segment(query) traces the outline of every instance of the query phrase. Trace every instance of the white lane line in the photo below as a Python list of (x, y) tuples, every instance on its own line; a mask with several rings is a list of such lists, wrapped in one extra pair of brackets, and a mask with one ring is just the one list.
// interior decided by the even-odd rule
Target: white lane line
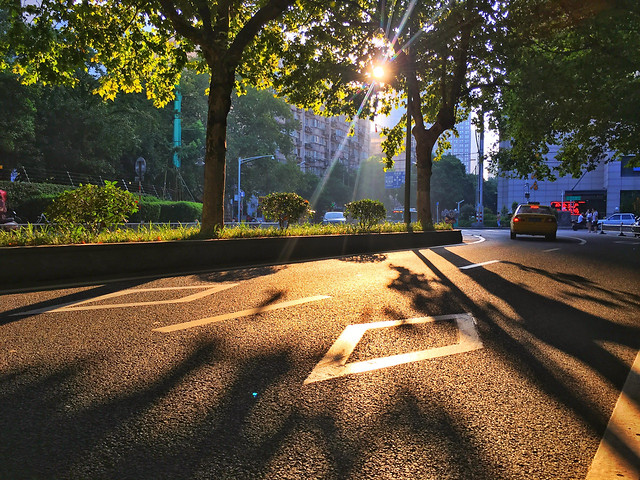
[(258, 314), (274, 310), (302, 304), (321, 300), (331, 298), (330, 296), (322, 295), (317, 296), (307, 297), (295, 300), (269, 305), (221, 315), (171, 325), (164, 327), (153, 329), (155, 331), (165, 333), (192, 328), (226, 320), (249, 316)]
[[(484, 347), (475, 326), (475, 320), (470, 313), (430, 317), (424, 317), (401, 320), (376, 322), (367, 324), (358, 324), (348, 325), (320, 362), (316, 365), (303, 384), (308, 384), (340, 377), (351, 374), (355, 374), (428, 359), (472, 351)], [(358, 343), (366, 331), (373, 329), (397, 327), (402, 325), (428, 323), (448, 320), (455, 320), (458, 328), (458, 343), (451, 345), (373, 359), (365, 361), (346, 363)]]
[[(640, 351), (636, 357), (613, 412), (588, 472), (586, 480), (635, 479), (640, 478), (640, 418), (640, 406), (637, 402), (640, 397)], [(625, 450), (625, 456), (620, 450)]]
[(587, 243), (588, 242), (584, 239), (578, 237), (574, 237), (568, 236), (563, 238), (567, 238), (572, 239), (579, 241), (580, 245), (583, 245)]
[[(190, 302), (221, 291), (237, 286), (239, 284), (224, 284), (212, 287), (207, 285), (172, 287), (165, 287), (134, 289), (127, 289), (95, 297), (80, 301), (67, 303), (23, 312), (14, 313), (13, 316), (19, 316), (46, 313), (92, 310), (118, 308), (181, 303)], [(121, 296), (143, 292), (182, 290), (186, 289), (206, 289), (206, 290), (184, 297), (176, 299), (144, 302), (130, 302), (118, 304), (79, 306), (90, 302), (97, 302)]]
[(548, 249), (542, 251), (544, 252), (551, 252), (560, 250), (560, 248), (552, 248)]
[(484, 242), (485, 240), (486, 242), (486, 238), (485, 238), (480, 235), (475, 235), (476, 234), (472, 235), (469, 236), (479, 237), (477, 241), (467, 243), (467, 245), (470, 245)]
[(619, 244), (636, 245), (640, 244), (640, 242), (630, 241), (626, 241), (622, 240), (624, 241), (616, 241), (613, 243)]
[(495, 263), (499, 263), (501, 261), (499, 260), (493, 260), (484, 262), (481, 263), (473, 264), (461, 267), (458, 267), (462, 270), (474, 268)]

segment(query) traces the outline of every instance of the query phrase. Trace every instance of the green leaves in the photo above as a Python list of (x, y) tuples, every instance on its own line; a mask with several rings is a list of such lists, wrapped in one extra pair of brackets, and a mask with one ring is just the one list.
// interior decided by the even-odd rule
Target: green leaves
[[(637, 2), (622, 1), (611, 4), (596, 4), (548, 17), (554, 20), (541, 25), (536, 22), (527, 22), (528, 11), (522, 9), (513, 16), (512, 35), (503, 50), (508, 83), (502, 99), (501, 130), (504, 137), (512, 139), (511, 149), (493, 158), (494, 169), (507, 170), (518, 176), (534, 173), (538, 179), (567, 175), (578, 177), (615, 155), (640, 153), (639, 119), (637, 112), (640, 107), (640, 78), (637, 73), (640, 61), (640, 7)], [(545, 166), (542, 156), (548, 153), (548, 145), (558, 146), (554, 159), (560, 162), (552, 169)]]
[(345, 207), (346, 214), (351, 217), (358, 220), (360, 227), (366, 229), (370, 228), (386, 218), (386, 210), (383, 203), (381, 201), (368, 199), (363, 199), (348, 203)]
[(309, 202), (296, 193), (273, 193), (261, 199), (261, 205), (265, 218), (278, 221), (281, 230), (296, 222), (301, 218), (311, 213), (309, 206)]
[(63, 230), (86, 228), (95, 233), (112, 227), (119, 223), (125, 222), (129, 216), (138, 210), (137, 202), (132, 194), (116, 187), (114, 182), (105, 182), (105, 187), (100, 187), (93, 185), (82, 185), (77, 189), (60, 194), (48, 208), (46, 213), (50, 220)]

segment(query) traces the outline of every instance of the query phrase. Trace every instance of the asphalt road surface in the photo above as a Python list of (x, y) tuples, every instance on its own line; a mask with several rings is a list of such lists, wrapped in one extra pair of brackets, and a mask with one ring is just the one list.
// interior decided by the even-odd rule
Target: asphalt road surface
[(640, 348), (640, 239), (561, 230), (555, 243), (531, 236), (510, 240), (507, 230), (466, 230), (461, 245), (161, 278), (143, 278), (25, 292), (0, 292), (0, 479), (585, 479), (639, 478), (640, 408), (638, 352)]

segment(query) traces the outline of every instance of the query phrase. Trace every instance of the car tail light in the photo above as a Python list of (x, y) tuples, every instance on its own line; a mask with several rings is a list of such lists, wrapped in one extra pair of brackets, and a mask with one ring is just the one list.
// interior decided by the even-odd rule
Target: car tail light
[(523, 218), (517, 216), (515, 217), (514, 217), (513, 221), (515, 222), (519, 222), (523, 220)]

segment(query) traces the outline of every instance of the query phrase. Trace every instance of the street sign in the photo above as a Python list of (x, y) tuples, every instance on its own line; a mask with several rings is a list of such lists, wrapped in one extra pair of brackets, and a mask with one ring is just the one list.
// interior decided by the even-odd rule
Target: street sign
[(144, 158), (143, 157), (139, 157), (136, 161), (135, 166), (135, 172), (140, 179), (142, 179), (146, 170), (146, 162)]
[(385, 174), (385, 188), (387, 189), (400, 188), (404, 185), (405, 181), (405, 171), (386, 171)]

